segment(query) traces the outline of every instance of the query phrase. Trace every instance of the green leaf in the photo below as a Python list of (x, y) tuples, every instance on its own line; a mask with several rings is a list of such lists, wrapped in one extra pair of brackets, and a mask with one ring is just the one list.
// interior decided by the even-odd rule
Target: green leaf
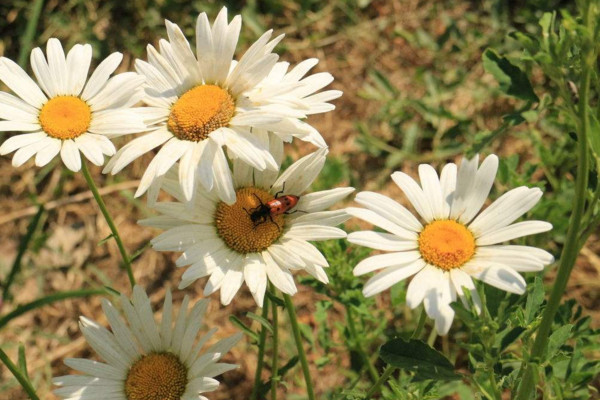
[(593, 113), (590, 113), (590, 131), (588, 136), (588, 140), (590, 148), (596, 160), (596, 164), (597, 166), (596, 170), (600, 178), (600, 123), (597, 118)]
[(536, 275), (532, 289), (527, 298), (525, 310), (525, 317), (528, 324), (534, 320), (535, 316), (539, 314), (540, 309), (539, 309), (544, 300), (544, 288), (542, 278)]
[(270, 322), (261, 316), (258, 315), (251, 312), (247, 312), (249, 313), (246, 313), (246, 317), (247, 317), (254, 320), (258, 322), (263, 326), (269, 331), (269, 333), (273, 334), (273, 328)]
[(24, 346), (22, 343), (19, 343), (18, 352), (18, 364), (19, 368), (25, 377), (29, 380), (30, 380), (28, 373)]
[(229, 318), (229, 319), (232, 324), (236, 326), (244, 333), (257, 343), (258, 341), (258, 337), (254, 331), (253, 331), (249, 328), (237, 317), (233, 315), (232, 314)]
[(380, 349), (380, 358), (388, 364), (401, 369), (415, 373), (414, 380), (424, 380), (428, 379), (445, 380), (454, 380), (461, 379), (461, 376), (455, 373), (454, 367), (446, 357), (420, 340), (416, 340), (412, 339), (407, 341), (399, 338), (388, 341)]
[(507, 58), (500, 56), (493, 50), (488, 48), (483, 55), (483, 65), (486, 71), (494, 76), (498, 82), (502, 91), (508, 95), (524, 100), (532, 102), (540, 101), (534, 92), (528, 77), (522, 70), (510, 62)]
[(567, 324), (557, 329), (550, 335), (548, 345), (547, 360), (550, 360), (556, 353), (566, 342), (570, 338), (573, 325), (571, 324)]

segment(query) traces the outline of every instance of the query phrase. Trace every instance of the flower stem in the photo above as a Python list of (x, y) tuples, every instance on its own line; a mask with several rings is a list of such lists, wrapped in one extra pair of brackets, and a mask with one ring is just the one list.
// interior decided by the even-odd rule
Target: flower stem
[(379, 392), (381, 387), (384, 382), (386, 382), (389, 377), (394, 371), (397, 368), (391, 365), (388, 365), (388, 366), (380, 377), (371, 388), (367, 393), (365, 397), (365, 400), (371, 400), (375, 394)]
[(114, 222), (111, 217), (101, 196), (100, 195), (87, 166), (85, 162), (82, 162), (82, 172), (95, 199), (110, 229), (120, 251), (129, 279), (132, 289), (136, 284), (132, 269), (130, 257), (127, 253)]
[[(249, 400), (256, 400), (257, 398), (259, 389), (261, 385), (261, 377), (262, 371), (264, 364), (264, 359), (266, 339), (267, 329), (262, 325), (259, 337), (259, 342), (258, 344), (259, 348), (258, 353), (257, 370), (256, 368), (254, 383), (251, 395)], [(269, 300), (268, 296), (265, 296), (261, 315), (263, 319), (267, 319), (268, 315), (269, 304)]]
[(314, 392), (309, 369), (301, 337), (299, 326), (295, 309), (290, 296), (287, 294), (283, 293), (286, 309), (288, 313), (292, 329), (298, 352), (307, 388), (308, 400), (315, 400)]
[(421, 312), (417, 327), (416, 328), (411, 337), (411, 339), (418, 339), (420, 336), (424, 327), (426, 320), (426, 312), (424, 307)]
[(21, 371), (10, 359), (4, 351), (0, 348), (0, 361), (2, 361), (11, 372), (21, 385), (31, 400), (39, 400), (34, 388), (30, 382), (26, 375), (26, 371)]
[[(277, 386), (279, 381), (278, 374), (278, 315), (277, 304), (274, 302), (271, 303), (272, 311), (272, 326), (273, 330), (272, 353), (271, 385), (271, 400), (277, 400)], [(275, 296), (275, 290), (272, 284), (270, 284), (270, 290)]]
[(356, 330), (353, 313), (352, 314), (351, 306), (346, 306), (347, 319), (349, 332), (355, 345), (355, 349), (361, 358), (364, 364), (367, 368), (370, 376), (373, 383), (379, 379), (379, 375), (375, 367), (362, 346), (362, 344)]
[[(580, 100), (578, 108), (579, 124), (577, 141), (578, 147), (578, 160), (574, 203), (566, 238), (561, 254), (559, 267), (550, 296), (542, 317), (529, 359), (521, 366), (526, 369), (515, 400), (528, 400), (535, 386), (534, 365), (539, 362), (547, 347), (549, 336), (554, 318), (560, 303), (580, 249), (579, 242), (579, 232), (585, 205), (589, 166), (588, 151), (588, 137), (590, 128), (589, 121), (589, 93), (592, 71), (592, 66), (595, 61), (595, 51), (589, 50), (583, 54), (582, 64), (584, 67), (583, 76), (580, 87)], [(589, 2), (584, 14), (584, 20), (588, 29), (593, 27)]]

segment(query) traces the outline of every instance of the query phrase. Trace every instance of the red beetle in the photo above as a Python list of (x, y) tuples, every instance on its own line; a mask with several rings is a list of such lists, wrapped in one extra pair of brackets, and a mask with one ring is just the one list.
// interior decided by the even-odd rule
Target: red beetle
[[(249, 210), (244, 209), (249, 216), (255, 227), (267, 221), (267, 218), (281, 230), (281, 227), (273, 220), (273, 216), (284, 214), (288, 214), (290, 209), (296, 206), (300, 197), (295, 195), (281, 195), (285, 189), (285, 182), (281, 190), (275, 194), (275, 198), (265, 203), (255, 194), (254, 195), (259, 202), (258, 206)], [(293, 212), (300, 211), (301, 210), (297, 210)]]

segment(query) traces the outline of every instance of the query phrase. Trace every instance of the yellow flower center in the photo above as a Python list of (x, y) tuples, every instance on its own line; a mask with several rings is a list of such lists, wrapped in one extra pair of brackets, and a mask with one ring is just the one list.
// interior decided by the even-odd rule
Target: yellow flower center
[(426, 225), (419, 235), (419, 250), (424, 260), (430, 264), (447, 271), (461, 266), (467, 262), (475, 253), (475, 239), (472, 233), (463, 225), (453, 220), (439, 220)]
[(149, 353), (138, 360), (133, 364), (128, 373), (125, 383), (125, 392), (127, 400), (180, 400), (185, 391), (187, 383), (187, 369), (175, 354), (164, 352), (166, 353)]
[(58, 96), (51, 99), (43, 105), (39, 115), (39, 121), (43, 130), (50, 136), (55, 138), (64, 140), (75, 138), (86, 132), (90, 125), (92, 113), (88, 104), (79, 98), (74, 96)]
[(215, 85), (200, 85), (184, 93), (175, 103), (171, 109), (167, 124), (169, 131), (182, 140), (196, 141), (197, 142), (206, 139), (211, 132), (217, 129), (228, 125), (235, 112), (235, 102), (231, 95), (224, 89)]
[(242, 254), (260, 252), (266, 249), (281, 235), (284, 225), (284, 215), (271, 216), (266, 202), (274, 199), (273, 195), (263, 190), (253, 187), (238, 189), (236, 193), (237, 199), (232, 206), (220, 201), (217, 207), (215, 216), (217, 231), (228, 247)]

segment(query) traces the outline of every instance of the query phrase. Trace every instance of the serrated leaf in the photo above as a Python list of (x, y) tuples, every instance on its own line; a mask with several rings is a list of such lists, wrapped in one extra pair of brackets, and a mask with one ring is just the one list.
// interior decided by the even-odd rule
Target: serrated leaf
[(547, 360), (550, 360), (556, 353), (566, 342), (570, 338), (573, 325), (571, 324), (567, 324), (557, 329), (550, 335), (548, 343)]
[(544, 295), (545, 297), (543, 282), (540, 276), (536, 276), (533, 285), (533, 287), (527, 298), (525, 310), (525, 317), (528, 324), (532, 322), (537, 314), (539, 313), (539, 309), (544, 300)]
[(460, 375), (456, 374), (454, 367), (446, 357), (420, 340), (416, 340), (412, 339), (407, 341), (399, 338), (388, 341), (380, 349), (380, 358), (388, 364), (406, 371), (412, 371), (415, 375), (414, 380), (424, 380), (428, 379), (445, 380), (452, 380), (461, 379)]
[(596, 160), (597, 166), (596, 170), (600, 178), (600, 123), (597, 118), (593, 113), (590, 113), (590, 131), (588, 137), (588, 142), (591, 150)]
[(539, 100), (532, 87), (528, 77), (522, 70), (513, 64), (506, 58), (499, 55), (493, 50), (488, 48), (483, 55), (483, 63), (484, 69), (495, 77), (499, 84), (502, 91), (506, 94), (526, 101), (535, 102)]

